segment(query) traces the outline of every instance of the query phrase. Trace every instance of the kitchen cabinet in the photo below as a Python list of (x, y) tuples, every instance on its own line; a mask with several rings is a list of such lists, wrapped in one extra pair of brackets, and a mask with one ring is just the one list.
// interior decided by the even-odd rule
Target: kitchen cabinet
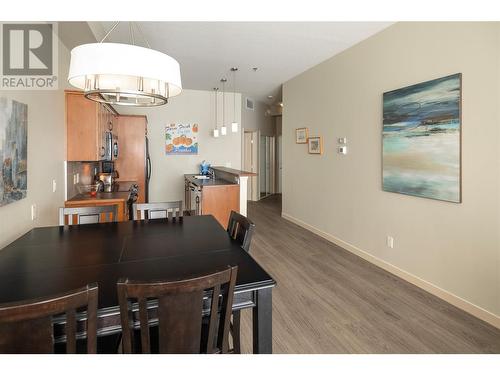
[(105, 137), (106, 131), (112, 130), (115, 119), (116, 112), (109, 106), (86, 99), (82, 92), (74, 91), (65, 91), (66, 118), (67, 146), (67, 161), (99, 161), (104, 159), (105, 141)]
[(116, 135), (119, 141), (120, 147), (119, 156), (114, 165), (119, 174), (119, 181), (136, 181), (139, 188), (138, 194), (137, 203), (146, 203), (146, 144), (147, 122), (146, 116), (128, 115), (121, 115), (116, 118), (113, 131)]
[(189, 215), (213, 215), (220, 224), (225, 228), (227, 227), (231, 211), (240, 212), (240, 189), (239, 185), (233, 182), (221, 179), (216, 179), (198, 180), (192, 175), (185, 175), (185, 208)]

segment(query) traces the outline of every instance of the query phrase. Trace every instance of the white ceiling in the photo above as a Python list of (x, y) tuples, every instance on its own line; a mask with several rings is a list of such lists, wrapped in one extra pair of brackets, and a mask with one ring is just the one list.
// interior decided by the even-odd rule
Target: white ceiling
[[(254, 98), (269, 103), (281, 95), (281, 86), (284, 82), (391, 25), (387, 22), (140, 22), (139, 24), (152, 49), (159, 50), (177, 59), (180, 63), (183, 87), (189, 89), (210, 90), (219, 85), (220, 77), (227, 77), (226, 89), (232, 91), (232, 75), (229, 69), (234, 66), (239, 68), (236, 78), (237, 84), (236, 90)], [(106, 40), (114, 42), (130, 43), (129, 22), (121, 22)], [(88, 24), (96, 39), (100, 40), (114, 22), (89, 22)], [(135, 38), (136, 44), (145, 45), (136, 31)], [(268, 95), (273, 95), (273, 100), (267, 99)], [(257, 72), (253, 71), (252, 67), (258, 67)]]

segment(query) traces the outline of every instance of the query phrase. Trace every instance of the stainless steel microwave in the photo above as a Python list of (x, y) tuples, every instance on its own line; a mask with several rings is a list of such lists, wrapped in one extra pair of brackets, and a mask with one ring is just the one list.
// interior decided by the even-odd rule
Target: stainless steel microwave
[(116, 136), (111, 131), (107, 131), (105, 134), (105, 144), (104, 149), (105, 147), (103, 160), (108, 161), (116, 160), (118, 157), (119, 153), (118, 140)]

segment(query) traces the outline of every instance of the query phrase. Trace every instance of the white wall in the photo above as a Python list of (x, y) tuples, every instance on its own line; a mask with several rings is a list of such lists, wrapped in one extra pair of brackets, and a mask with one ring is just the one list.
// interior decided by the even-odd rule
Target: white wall
[[(241, 169), (242, 145), (241, 127), (237, 133), (232, 133), (230, 124), (233, 120), (233, 95), (226, 95), (225, 106), (225, 121), (228, 128), (228, 135), (215, 138), (211, 135), (214, 127), (215, 105), (214, 93), (209, 91), (184, 90), (179, 96), (172, 98), (168, 104), (160, 107), (148, 108), (117, 108), (120, 114), (135, 114), (146, 115), (148, 119), (148, 130), (150, 153), (152, 164), (152, 175), (150, 185), (150, 202), (167, 201), (184, 199), (184, 173), (199, 173), (199, 165), (204, 159), (213, 165), (226, 166), (237, 169)], [(197, 123), (199, 127), (198, 139), (199, 145), (199, 155), (165, 155), (165, 125), (176, 122), (185, 123)], [(241, 96), (237, 93), (236, 102), (236, 121), (241, 124)], [(222, 95), (219, 93), (219, 121), (222, 114)]]
[(254, 99), (254, 110), (250, 110), (246, 108), (246, 96), (242, 94), (241, 101), (241, 113), (242, 118), (241, 120), (242, 126), (245, 131), (252, 131), (259, 130), (261, 133), (261, 135), (273, 136), (275, 134), (275, 130), (273, 118), (267, 112), (271, 108), (266, 104)]
[[(283, 138), (283, 215), (336, 240), (343, 241), (347, 247), (366, 252), (368, 256), (396, 267), (422, 284), (441, 291), (458, 305), (464, 300), (468, 309), (479, 315), (483, 313), (497, 322), (500, 314), (500, 38), (500, 23), (399, 23), (389, 28), (285, 83), (284, 89)], [(463, 204), (455, 204), (385, 192), (381, 188), (381, 158), (382, 92), (459, 72), (463, 73), (462, 181)], [(323, 135), (325, 151), (323, 156), (308, 155), (306, 146), (294, 144), (295, 128), (308, 126), (312, 135)], [(348, 154), (344, 157), (336, 153), (336, 137), (348, 138)], [(389, 249), (385, 243), (387, 234), (395, 237), (395, 249)]]
[[(0, 96), (15, 100), (28, 105), (28, 191), (25, 199), (0, 207), (0, 249), (8, 244), (35, 226), (58, 225), (58, 208), (64, 205), (64, 161), (66, 157), (64, 91), (67, 86), (66, 80), (69, 66), (69, 51), (60, 41), (58, 46), (59, 90), (27, 91), (0, 91)], [(31, 220), (31, 204), (37, 204), (38, 217), (35, 221)], [(52, 193), (52, 179), (56, 179), (57, 191)]]

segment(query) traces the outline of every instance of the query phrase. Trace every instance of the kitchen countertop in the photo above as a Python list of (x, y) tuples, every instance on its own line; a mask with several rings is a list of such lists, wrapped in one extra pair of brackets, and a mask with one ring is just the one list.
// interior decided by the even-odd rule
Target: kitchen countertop
[(193, 177), (197, 175), (195, 174), (184, 174), (185, 178), (190, 182), (200, 187), (211, 186), (232, 185), (237, 185), (237, 183), (225, 180), (220, 178), (210, 179), (197, 179)]
[(225, 167), (219, 166), (210, 167), (216, 171), (220, 171), (225, 173), (243, 177), (244, 176), (257, 176), (257, 173), (239, 170)]
[(95, 197), (91, 197), (89, 193), (78, 194), (70, 199), (67, 200), (67, 202), (87, 202), (95, 200), (100, 200), (100, 201), (104, 200), (113, 201), (126, 201), (129, 196), (129, 192), (98, 192)]

